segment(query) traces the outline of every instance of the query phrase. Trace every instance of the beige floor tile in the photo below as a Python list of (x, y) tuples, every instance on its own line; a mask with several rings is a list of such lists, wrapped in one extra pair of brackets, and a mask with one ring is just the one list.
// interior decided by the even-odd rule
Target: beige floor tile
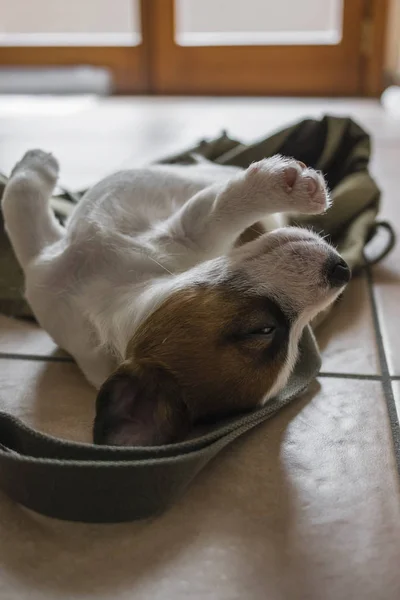
[(398, 380), (396, 381), (392, 381), (392, 385), (395, 403), (397, 414), (398, 421), (400, 422), (400, 381)]
[(338, 304), (334, 307), (330, 316), (317, 330), (317, 338), (323, 356), (322, 371), (338, 373), (363, 374), (379, 374), (380, 370), (370, 303), (366, 281), (365, 277), (359, 276), (352, 280)]
[[(381, 331), (389, 368), (391, 375), (400, 375), (400, 340), (398, 334), (400, 326), (400, 246), (399, 242), (388, 257), (373, 269), (374, 289)], [(376, 160), (376, 171), (379, 182), (382, 188), (383, 210), (383, 216), (389, 220), (397, 232), (400, 224), (400, 206), (398, 199), (399, 176), (398, 171), (398, 158), (400, 154), (400, 137), (397, 145), (384, 146), (380, 147), (379, 159)]]
[(400, 285), (396, 282), (392, 283), (387, 280), (385, 281), (378, 281), (374, 286), (378, 314), (383, 341), (390, 374), (394, 376), (400, 375), (400, 341), (398, 333), (400, 326)]
[(50, 363), (39, 361), (8, 359), (0, 359), (0, 409), (12, 413), (39, 430), (53, 435), (78, 441), (91, 441), (91, 430), (94, 413), (95, 390), (91, 388), (75, 364), (65, 363)]
[(65, 353), (61, 352), (53, 341), (41, 328), (32, 322), (21, 320), (13, 319), (0, 315), (0, 353), (25, 354), (31, 355), (46, 356), (52, 355), (59, 356), (67, 356)]
[[(391, 375), (400, 375), (400, 339), (398, 333), (400, 326), (400, 248), (398, 244), (393, 252), (380, 264), (373, 269), (374, 292), (376, 303), (381, 333), (388, 363), (389, 371)], [(397, 218), (397, 222), (400, 222), (400, 213)], [(396, 220), (392, 220), (393, 224), (396, 225)]]
[[(91, 598), (98, 600), (179, 600), (184, 599), (241, 600), (246, 597), (255, 600), (346, 600), (350, 598), (368, 600), (397, 600), (400, 596), (400, 576), (398, 565), (400, 550), (400, 520), (399, 487), (386, 408), (379, 382), (324, 379), (310, 393), (234, 444), (205, 469), (182, 499), (163, 516), (147, 522), (104, 526), (65, 523), (41, 517), (14, 504), (6, 498), (0, 498), (0, 596), (12, 600)], [(7, 364), (7, 374), (1, 382), (2, 398), (7, 397), (6, 408), (58, 435), (64, 428), (70, 437), (76, 423), (75, 437), (81, 437), (85, 428), (78, 421), (88, 421), (91, 411), (91, 396), (83, 386), (73, 366), (53, 365), (48, 370), (42, 365), (22, 365), (15, 360), (15, 365)], [(40, 403), (36, 398), (34, 389), (40, 390)], [(80, 399), (74, 396), (82, 389)], [(25, 370), (22, 384), (21, 369)]]

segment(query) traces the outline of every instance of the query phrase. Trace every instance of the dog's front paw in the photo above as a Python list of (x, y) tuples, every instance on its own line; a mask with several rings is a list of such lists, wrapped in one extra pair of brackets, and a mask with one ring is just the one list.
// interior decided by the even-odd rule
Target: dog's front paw
[(11, 174), (11, 178), (19, 173), (37, 173), (46, 179), (50, 185), (54, 185), (57, 181), (59, 170), (59, 166), (58, 162), (52, 154), (43, 151), (39, 149), (36, 149), (26, 152), (22, 158), (15, 166)]
[(313, 169), (307, 167), (301, 162), (294, 159), (285, 158), (277, 155), (252, 164), (247, 171), (247, 176), (254, 184), (255, 180), (259, 180), (259, 184), (263, 186), (267, 194), (272, 193), (279, 198), (280, 210), (310, 214), (317, 214), (325, 212), (330, 205), (329, 193), (323, 175)]

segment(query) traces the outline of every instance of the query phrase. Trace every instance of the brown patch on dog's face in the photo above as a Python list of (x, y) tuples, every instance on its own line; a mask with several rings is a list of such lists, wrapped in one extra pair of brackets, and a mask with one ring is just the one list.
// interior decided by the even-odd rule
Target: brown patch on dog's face
[(226, 285), (218, 287), (199, 286), (178, 291), (166, 300), (140, 327), (128, 347), (126, 363), (105, 383), (99, 395), (95, 428), (95, 442), (102, 443), (141, 445), (168, 443), (182, 438), (194, 423), (250, 410), (258, 405), (274, 384), (285, 362), (290, 328), (289, 320), (273, 302), (265, 298), (237, 294)]
[[(203, 287), (183, 290), (174, 294), (144, 323), (128, 347), (128, 354), (136, 364), (143, 366), (158, 366), (173, 374), (185, 392), (190, 412), (195, 420), (211, 415), (225, 415), (234, 409), (241, 411), (254, 407), (273, 384), (285, 358), (289, 327), (287, 320), (276, 305), (264, 298), (242, 296), (237, 293), (230, 293), (227, 289)], [(261, 330), (269, 327), (275, 329), (271, 335), (261, 334)]]

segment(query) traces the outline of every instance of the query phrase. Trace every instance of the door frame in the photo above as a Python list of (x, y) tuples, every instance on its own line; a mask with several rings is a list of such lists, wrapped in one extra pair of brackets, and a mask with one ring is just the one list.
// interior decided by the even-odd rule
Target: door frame
[[(142, 28), (142, 44), (129, 47), (36, 47), (0, 47), (0, 66), (29, 66), (27, 67), (89, 65), (109, 68), (112, 74), (115, 93), (119, 94), (246, 95), (365, 96), (378, 97), (384, 89), (385, 36), (386, 32), (389, 0), (344, 0), (343, 40), (336, 46), (284, 46), (260, 46), (178, 46), (174, 41), (174, 0), (139, 0)], [(259, 75), (273, 71), (271, 80)], [(340, 51), (340, 60), (334, 54)]]

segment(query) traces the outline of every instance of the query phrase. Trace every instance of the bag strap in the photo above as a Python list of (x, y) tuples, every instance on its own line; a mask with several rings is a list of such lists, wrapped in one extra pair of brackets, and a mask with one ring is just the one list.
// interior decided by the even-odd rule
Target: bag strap
[[(396, 235), (392, 226), (389, 222), (382, 220), (375, 222), (372, 227), (365, 246), (363, 252), (364, 259), (367, 265), (372, 266), (378, 263), (390, 253), (396, 244)], [(382, 242), (379, 249), (376, 251), (373, 247), (370, 251), (370, 247), (374, 245), (373, 242), (379, 237), (382, 232), (386, 232), (386, 238)]]
[(300, 343), (300, 356), (290, 380), (281, 394), (261, 408), (221, 424), (204, 435), (180, 443), (157, 447), (121, 447), (99, 446), (58, 439), (30, 428), (17, 418), (5, 412), (0, 412), (0, 489), (17, 502), (42, 514), (62, 519), (89, 522), (121, 522), (149, 517), (160, 513), (181, 494), (197, 474), (213, 457), (234, 440), (270, 417), (291, 400), (302, 392), (320, 369), (320, 359), (315, 340), (310, 328), (306, 328)]

